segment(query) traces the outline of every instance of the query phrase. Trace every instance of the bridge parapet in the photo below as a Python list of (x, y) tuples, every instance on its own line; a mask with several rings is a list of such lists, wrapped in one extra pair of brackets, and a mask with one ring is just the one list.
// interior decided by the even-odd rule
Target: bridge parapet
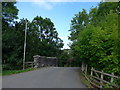
[(55, 57), (47, 57), (38, 55), (34, 55), (36, 56), (33, 56), (34, 60), (35, 68), (43, 67), (52, 66), (57, 66), (58, 62), (58, 59)]

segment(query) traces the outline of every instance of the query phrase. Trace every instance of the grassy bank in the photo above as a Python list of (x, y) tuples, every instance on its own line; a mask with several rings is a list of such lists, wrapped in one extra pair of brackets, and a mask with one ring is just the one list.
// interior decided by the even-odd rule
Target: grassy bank
[[(80, 71), (80, 77), (83, 84), (88, 88), (93, 88), (91, 85), (86, 79), (82, 73), (82, 71)], [(89, 76), (88, 75), (88, 77), (89, 77)]]
[(3, 76), (8, 75), (16, 74), (24, 72), (26, 72), (31, 71), (36, 69), (34, 68), (27, 68), (29, 69), (21, 70), (3, 70), (2, 73)]

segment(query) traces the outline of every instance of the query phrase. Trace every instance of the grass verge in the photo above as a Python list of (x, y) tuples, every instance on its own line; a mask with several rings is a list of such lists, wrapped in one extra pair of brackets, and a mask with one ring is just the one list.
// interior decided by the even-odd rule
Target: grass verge
[(93, 88), (91, 85), (88, 81), (87, 79), (86, 81), (86, 79), (82, 73), (82, 71), (80, 71), (80, 77), (83, 84), (88, 88)]
[(16, 74), (24, 72), (26, 72), (31, 71), (36, 69), (34, 68), (27, 68), (29, 69), (21, 70), (3, 70), (2, 73), (3, 76), (8, 75)]

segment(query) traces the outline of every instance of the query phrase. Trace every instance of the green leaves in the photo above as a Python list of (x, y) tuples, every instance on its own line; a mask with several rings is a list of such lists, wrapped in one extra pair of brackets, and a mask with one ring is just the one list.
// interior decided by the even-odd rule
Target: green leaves
[(88, 25), (89, 21), (89, 17), (85, 9), (83, 9), (82, 12), (77, 13), (79, 14), (75, 14), (75, 18), (74, 16), (73, 20), (71, 20), (71, 27), (69, 31), (71, 31), (71, 33), (69, 39), (72, 41), (76, 40), (78, 37), (79, 31), (80, 33), (83, 29), (84, 31), (84, 28)]
[[(93, 8), (91, 8), (88, 19), (90, 21), (89, 22), (86, 26), (82, 23), (81, 22), (87, 19), (85, 19), (86, 15), (85, 12), (83, 15), (84, 10), (74, 17), (72, 21), (71, 37), (70, 37), (73, 42), (73, 43), (71, 46), (71, 47), (74, 57), (79, 58), (79, 59), (80, 60), (76, 59), (76, 62), (81, 60), (86, 62), (90, 67), (93, 67), (97, 69), (98, 70), (104, 70), (104, 71), (109, 73), (113, 72), (119, 75), (120, 70), (116, 69), (118, 68), (119, 59), (118, 58), (118, 53), (117, 53), (119, 48), (117, 46), (119, 42), (118, 37), (118, 15), (117, 15), (115, 10), (117, 6), (117, 3), (106, 3), (104, 2), (99, 4), (99, 7)], [(84, 28), (81, 29), (82, 25)], [(73, 37), (77, 36), (76, 37), (76, 38)], [(73, 22), (74, 20), (74, 24)], [(81, 16), (82, 15), (84, 16)]]
[(2, 16), (4, 20), (4, 21), (10, 23), (15, 21), (13, 20), (18, 18), (17, 15), (19, 10), (15, 7), (17, 6), (14, 6), (15, 2), (2, 2)]
[[(22, 68), (22, 64), (24, 45), (25, 30), (26, 20), (27, 22), (27, 29), (26, 52), (26, 57), (25, 61), (33, 61), (33, 56), (38, 54), (42, 56), (53, 56), (57, 57), (60, 53), (63, 46), (63, 41), (58, 37), (58, 33), (55, 27), (54, 28), (54, 23), (48, 18), (43, 18), (40, 16), (36, 16), (31, 22), (28, 20), (23, 18), (18, 22), (13, 21), (18, 18), (17, 16), (18, 10), (14, 4), (16, 3), (12, 2), (4, 2), (2, 3), (3, 7), (3, 9), (2, 15), (3, 19), (2, 18), (3, 24), (2, 23), (3, 27), (2, 35), (3, 41), (2, 39), (3, 48), (2, 46), (3, 52), (3, 60), (4, 64), (9, 64), (11, 69), (18, 69)], [(19, 68), (18, 66), (19, 64)]]

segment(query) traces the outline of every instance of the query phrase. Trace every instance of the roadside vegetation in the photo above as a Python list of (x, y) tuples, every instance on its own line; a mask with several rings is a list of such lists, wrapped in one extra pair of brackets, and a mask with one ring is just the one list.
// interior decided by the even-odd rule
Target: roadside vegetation
[[(85, 62), (88, 66), (88, 72), (90, 71), (91, 67), (93, 67), (97, 70), (102, 71), (108, 73), (113, 73), (117, 76), (120, 76), (120, 46), (120, 41), (119, 34), (120, 36), (119, 29), (120, 31), (119, 24), (120, 24), (119, 20), (120, 20), (118, 11), (119, 12), (120, 12), (118, 8), (119, 4), (118, 2), (102, 2), (96, 7), (92, 7), (89, 12), (88, 14), (84, 8), (82, 11), (75, 15), (71, 21), (71, 27), (69, 31), (71, 32), (69, 38), (72, 42), (70, 45), (72, 53), (71, 52), (73, 59), (74, 57), (75, 62), (78, 62), (80, 67), (82, 65), (79, 63)], [(117, 80), (113, 82), (119, 84), (120, 84), (120, 81), (118, 80)]]
[(58, 33), (55, 27), (54, 28), (54, 24), (48, 17), (44, 18), (40, 16), (35, 16), (33, 20), (30, 22), (27, 18), (25, 19), (20, 19), (20, 21), (16, 21), (19, 17), (17, 16), (19, 11), (15, 5), (17, 3), (13, 2), (2, 2), (2, 57), (3, 71), (6, 70), (18, 70), (22, 69), (24, 45), (25, 30), (25, 26), (27, 22), (27, 37), (26, 54), (26, 62), (28, 62), (33, 61), (33, 57), (34, 55), (38, 55), (50, 57), (58, 57), (61, 53), (61, 49), (63, 46), (63, 40), (62, 40), (58, 37)]
[[(93, 87), (89, 81), (85, 78), (85, 76), (84, 76), (82, 71), (81, 70), (79, 74), (80, 76), (81, 82), (85, 85), (86, 85), (87, 88), (93, 88)], [(88, 79), (89, 77), (89, 75), (87, 75)]]
[[(26, 61), (33, 61), (33, 56), (38, 54), (42, 56), (48, 56), (48, 57), (52, 56), (58, 57), (59, 61), (58, 62), (58, 66), (63, 67), (81, 67), (81, 63), (84, 62), (88, 65), (88, 72), (90, 71), (91, 67), (93, 67), (97, 70), (101, 71), (102, 70), (107, 73), (113, 73), (117, 76), (120, 76), (120, 38), (118, 38), (120, 35), (119, 31), (120, 29), (119, 25), (120, 23), (119, 11), (118, 7), (120, 3), (116, 2), (103, 2), (99, 3), (97, 7), (91, 7), (90, 11), (88, 12), (84, 9), (76, 14), (75, 15), (71, 21), (69, 41), (70, 39), (73, 43), (69, 43), (70, 49), (62, 50), (61, 49), (63, 46), (63, 40), (61, 40), (58, 36), (58, 34), (53, 22), (48, 18), (44, 18), (40, 16), (35, 16), (32, 22), (24, 18), (19, 21), (15, 21), (20, 17), (17, 16), (19, 11), (15, 5), (15, 2), (2, 2), (2, 27), (2, 51), (3, 75), (12, 74), (31, 70), (32, 69), (21, 70), (22, 68), (23, 53), (25, 25), (27, 20), (27, 38), (26, 57)], [(120, 84), (120, 80), (116, 80), (115, 83)], [(16, 71), (11, 71), (14, 70)]]
[(3, 70), (2, 73), (3, 76), (8, 75), (16, 74), (24, 72), (32, 71), (33, 70), (37, 70), (34, 68), (28, 68), (24, 70)]

